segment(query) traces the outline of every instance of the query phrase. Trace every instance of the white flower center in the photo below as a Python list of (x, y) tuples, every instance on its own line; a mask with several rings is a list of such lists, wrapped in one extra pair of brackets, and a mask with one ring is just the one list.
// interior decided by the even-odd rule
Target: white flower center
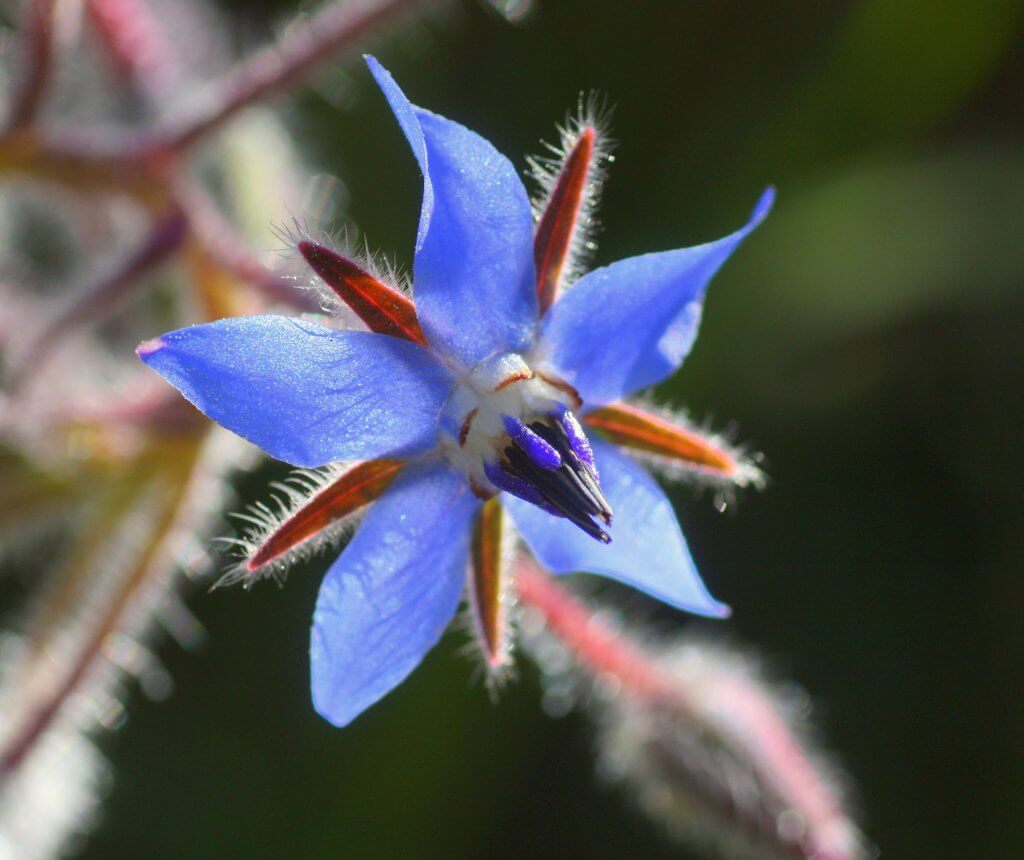
[(560, 517), (566, 517), (594, 538), (606, 542), (611, 539), (598, 522), (610, 525), (612, 512), (601, 491), (589, 441), (570, 410), (581, 405), (575, 391), (563, 382), (532, 370), (520, 354), (508, 353), (489, 358), (472, 369), (455, 387), (443, 411), (439, 425), (439, 446), (453, 465), (463, 473), (474, 492), (484, 499), (504, 490)]
[(579, 404), (573, 391), (562, 383), (536, 374), (518, 353), (507, 353), (494, 356), (477, 365), (454, 389), (442, 413), (439, 437), (440, 446), (451, 462), (465, 474), (474, 490), (480, 495), (491, 496), (499, 490), (484, 473), (484, 462), (495, 462), (508, 437), (505, 424), (506, 416), (525, 422), (560, 409), (565, 401), (573, 400), (572, 406)]

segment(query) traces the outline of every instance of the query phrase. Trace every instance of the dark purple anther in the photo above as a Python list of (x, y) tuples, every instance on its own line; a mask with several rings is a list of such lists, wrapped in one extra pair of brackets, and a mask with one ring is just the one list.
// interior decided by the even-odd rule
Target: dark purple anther
[(545, 508), (546, 504), (541, 492), (525, 481), (508, 473), (500, 463), (484, 461), (484, 471), (489, 480), (498, 488), (526, 501)]
[(504, 425), (512, 441), (517, 444), (535, 464), (541, 468), (551, 471), (559, 469), (562, 464), (562, 457), (556, 449), (539, 435), (520, 421), (506, 414), (503, 418)]
[(484, 462), (485, 474), (494, 485), (549, 512), (568, 519), (592, 537), (604, 543), (610, 542), (610, 536), (598, 522), (611, 525), (612, 511), (600, 488), (593, 464), (593, 453), (580, 427), (571, 414), (566, 412), (538, 416), (528, 424), (509, 416), (502, 417), (509, 438), (497, 461)]

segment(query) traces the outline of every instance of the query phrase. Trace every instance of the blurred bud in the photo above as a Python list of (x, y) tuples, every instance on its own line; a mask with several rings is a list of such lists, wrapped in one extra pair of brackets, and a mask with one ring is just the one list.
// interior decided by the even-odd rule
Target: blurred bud
[(648, 700), (622, 695), (596, 700), (599, 765), (602, 775), (623, 784), (643, 810), (666, 824), (672, 836), (702, 844), (721, 855), (756, 858), (806, 858), (810, 860), (851, 860), (868, 856), (860, 836), (841, 808), (837, 770), (808, 744), (806, 721), (810, 708), (806, 694), (769, 686), (749, 657), (719, 645), (683, 640), (660, 658), (678, 688), (678, 698)]
[(733, 648), (685, 637), (651, 648), (634, 633), (625, 632), (610, 614), (596, 612), (530, 563), (521, 559), (516, 570), (517, 589), (523, 610), (520, 621), (522, 644), (544, 672), (545, 709), (556, 716), (583, 704), (598, 727), (598, 769), (603, 776), (623, 786), (640, 808), (666, 826), (670, 835), (703, 848), (711, 856), (813, 860), (860, 860), (872, 855), (845, 810), (836, 768), (814, 749), (808, 738), (809, 699), (805, 694), (769, 684), (752, 658)]

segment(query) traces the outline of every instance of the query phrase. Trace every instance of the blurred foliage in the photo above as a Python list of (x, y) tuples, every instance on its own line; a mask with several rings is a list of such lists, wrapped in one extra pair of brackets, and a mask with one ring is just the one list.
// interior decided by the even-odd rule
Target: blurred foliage
[[(685, 490), (677, 492), (694, 552), (712, 590), (734, 605), (735, 619), (722, 632), (756, 643), (816, 696), (821, 726), (857, 781), (866, 831), (892, 858), (1014, 857), (1024, 837), (1019, 808), (1024, 785), (1020, 692), (1022, 516), (1015, 479), (1023, 464), (1016, 428), (1024, 417), (1024, 241), (1023, 7), (1013, 0), (723, 3), (549, 0), (521, 27), (511, 27), (483, 6), (465, 5), (457, 21), (410, 31), (378, 51), (416, 100), (478, 129), (520, 164), (585, 89), (600, 88), (617, 104), (615, 131), (621, 142), (605, 198), (599, 262), (703, 240), (740, 223), (765, 182), (781, 187), (777, 212), (712, 287), (701, 339), (686, 369), (661, 398), (736, 419), (742, 436), (766, 452), (773, 485), (724, 518)], [(309, 618), (321, 565), (293, 575), (285, 590), (222, 591), (192, 602), (211, 635), (201, 655), (167, 654), (178, 693), (160, 707), (137, 703), (129, 730), (109, 744), (117, 775), (102, 827), (87, 847), (86, 857), (556, 857), (680, 856), (595, 779), (581, 719), (544, 717), (530, 673), (493, 708), (467, 660), (450, 659), (463, 640), (455, 633), (410, 682), (342, 733), (316, 718), (308, 702), (306, 650)], [(289, 113), (290, 125), (318, 169), (344, 178), (354, 220), (374, 244), (409, 261), (419, 191), (414, 162), (362, 68), (331, 66)], [(280, 6), (225, 7), (247, 39), (264, 34)], [(629, 595), (627, 605), (664, 628), (696, 624)], [(243, 496), (261, 495), (269, 469), (241, 487)], [(275, 208), (263, 193), (257, 211)]]

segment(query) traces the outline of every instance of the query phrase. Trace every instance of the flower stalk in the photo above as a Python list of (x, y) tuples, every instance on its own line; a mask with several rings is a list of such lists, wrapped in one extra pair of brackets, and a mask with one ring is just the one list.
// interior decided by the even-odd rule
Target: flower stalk
[(178, 70), (175, 53), (160, 23), (144, 0), (86, 0), (84, 10), (90, 24), (104, 44), (111, 65), (129, 89), (134, 89), (147, 100), (156, 103), (166, 96)]
[[(514, 566), (515, 591), (522, 609), (537, 614), (547, 632), (569, 652), (576, 667), (593, 682), (612, 683), (616, 693), (605, 707), (605, 743), (614, 734), (616, 766), (636, 784), (640, 796), (659, 797), (657, 815), (676, 814), (664, 805), (664, 794), (684, 794), (719, 820), (723, 830), (716, 834), (701, 828), (700, 840), (733, 841), (742, 833), (742, 856), (799, 858), (803, 860), (859, 860), (867, 855), (861, 836), (847, 815), (828, 773), (807, 747), (793, 719), (769, 688), (745, 664), (704, 645), (689, 645), (678, 659), (663, 649), (653, 650), (632, 636), (617, 629), (524, 556)], [(725, 770), (716, 770), (714, 748), (730, 763)], [(734, 788), (743, 781), (748, 787), (745, 796)]]
[(147, 156), (156, 157), (181, 153), (209, 135), (248, 106), (295, 85), (325, 60), (364, 40), (375, 30), (411, 12), (418, 6), (428, 4), (423, 0), (360, 0), (354, 3), (331, 2), (304, 21), (288, 29), (280, 42), (256, 52), (241, 61), (212, 86), (205, 98), (191, 102), (187, 107), (169, 119), (165, 126), (139, 142), (139, 150)]
[(146, 279), (155, 268), (169, 260), (180, 248), (187, 235), (188, 224), (185, 214), (174, 206), (158, 220), (133, 250), (102, 273), (71, 292), (49, 319), (43, 321), (25, 346), (8, 375), (8, 389), (10, 394), (22, 388), (32, 374), (37, 374), (61, 346), (63, 338), (71, 330), (109, 315), (136, 291), (146, 285)]
[[(103, 726), (112, 711), (120, 711), (124, 675), (137, 676), (145, 688), (159, 689), (145, 644), (153, 635), (155, 621), (183, 586), (183, 571), (200, 574), (206, 555), (183, 562), (183, 551), (197, 535), (209, 535), (225, 501), (223, 475), (241, 462), (242, 447), (219, 430), (193, 426), (192, 431), (158, 435), (133, 458), (121, 464), (113, 476), (93, 480), (89, 526), (81, 530), (71, 553), (20, 628), (18, 649), (9, 649), (0, 671), (0, 700), (3, 704), (0, 726), (0, 833), (17, 844), (22, 856), (49, 856), (80, 827), (91, 810), (89, 789), (78, 792), (69, 780), (94, 780), (101, 761), (85, 738)], [(47, 764), (63, 744), (63, 767), (55, 770)], [(72, 796), (82, 808), (61, 807)], [(45, 851), (37, 847), (42, 839), (53, 848)]]
[(15, 132), (31, 124), (39, 111), (52, 70), (54, 56), (54, 17), (56, 0), (29, 0), (26, 7), (20, 47), (20, 64), (15, 76), (15, 83), (7, 120), (7, 133)]

